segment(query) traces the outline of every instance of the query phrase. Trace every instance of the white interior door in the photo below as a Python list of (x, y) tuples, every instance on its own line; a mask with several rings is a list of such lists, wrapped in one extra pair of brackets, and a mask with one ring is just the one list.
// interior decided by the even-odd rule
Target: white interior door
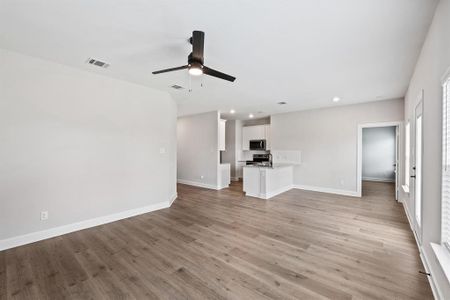
[(422, 173), (423, 139), (423, 101), (421, 100), (415, 109), (415, 114), (414, 135), (413, 133), (414, 143), (412, 149), (412, 164), (410, 187), (411, 185), (410, 191), (414, 204), (414, 227), (416, 235), (420, 244), (422, 239), (422, 201), (422, 184), (423, 180)]

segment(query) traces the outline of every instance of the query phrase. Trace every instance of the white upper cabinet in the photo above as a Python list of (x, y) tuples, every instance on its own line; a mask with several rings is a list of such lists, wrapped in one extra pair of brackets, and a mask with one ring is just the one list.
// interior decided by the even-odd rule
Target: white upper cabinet
[(226, 120), (220, 119), (219, 122), (219, 138), (218, 145), (219, 151), (225, 151), (226, 149), (225, 142), (226, 124)]
[(249, 127), (243, 127), (242, 130), (242, 150), (247, 151), (245, 150), (249, 150), (250, 132)]
[(262, 140), (265, 139), (265, 125), (260, 125), (262, 126), (252, 126), (253, 131), (252, 134), (252, 139), (258, 140)]
[(249, 150), (249, 142), (252, 140), (266, 140), (266, 145), (266, 149), (271, 149), (267, 147), (269, 143), (268, 139), (270, 139), (270, 125), (257, 125), (255, 126), (247, 126), (243, 127), (242, 138), (242, 150), (247, 151), (245, 150)]

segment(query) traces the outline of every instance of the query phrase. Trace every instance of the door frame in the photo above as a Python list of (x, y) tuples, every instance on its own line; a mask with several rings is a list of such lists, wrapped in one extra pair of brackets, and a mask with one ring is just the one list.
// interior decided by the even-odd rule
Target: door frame
[[(416, 99), (416, 102), (414, 107), (413, 116), (414, 121), (411, 127), (410, 168), (410, 179), (409, 186), (410, 196), (410, 200), (412, 204), (412, 213), (413, 230), (417, 241), (420, 246), (422, 242), (423, 214), (423, 161), (424, 139), (424, 91), (422, 88)], [(421, 167), (419, 176), (421, 177), (420, 184), (420, 225), (417, 220), (416, 215), (417, 206), (416, 199), (416, 177), (418, 173), (416, 169), (417, 159), (417, 155), (416, 151), (417, 143), (416, 136), (417, 138), (417, 119), (420, 114), (421, 118), (422, 125), (421, 148)], [(417, 114), (417, 110), (421, 111)]]
[(366, 123), (358, 124), (357, 159), (357, 196), (362, 198), (362, 135), (364, 127), (365, 128), (390, 127), (396, 127), (396, 152), (397, 162), (396, 169), (397, 173), (396, 175), (395, 190), (396, 200), (399, 201), (399, 197), (398, 197), (400, 186), (401, 186), (400, 181), (403, 164), (402, 159), (403, 155), (402, 151), (403, 135), (403, 121), (394, 121), (390, 122), (384, 122)]

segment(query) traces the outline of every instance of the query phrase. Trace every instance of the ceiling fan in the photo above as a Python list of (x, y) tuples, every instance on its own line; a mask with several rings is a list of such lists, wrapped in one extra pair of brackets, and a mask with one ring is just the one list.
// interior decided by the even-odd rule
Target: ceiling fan
[(152, 74), (157, 74), (181, 70), (188, 69), (189, 74), (196, 76), (204, 74), (222, 79), (233, 82), (236, 78), (227, 74), (221, 72), (210, 68), (204, 65), (204, 38), (205, 34), (201, 31), (193, 31), (192, 37), (190, 38), (190, 42), (192, 45), (193, 50), (188, 57), (188, 64), (183, 66), (160, 70), (152, 72)]

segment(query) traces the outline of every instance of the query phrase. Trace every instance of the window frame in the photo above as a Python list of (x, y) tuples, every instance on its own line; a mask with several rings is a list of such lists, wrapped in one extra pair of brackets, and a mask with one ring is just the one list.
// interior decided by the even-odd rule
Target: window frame
[[(450, 250), (446, 242), (447, 238), (445, 235), (450, 236), (450, 232), (446, 232), (444, 228), (446, 218), (444, 206), (445, 204), (443, 195), (444, 189), (444, 178), (445, 172), (450, 172), (446, 170), (447, 154), (448, 149), (447, 144), (444, 144), (449, 136), (446, 133), (446, 128), (450, 126), (450, 114), (446, 112), (447, 107), (450, 107), (450, 67), (449, 67), (442, 78), (441, 82), (442, 86), (442, 122), (441, 127), (443, 131), (441, 138), (442, 145), (441, 168), (442, 166), (441, 175), (441, 222), (441, 236), (440, 243), (430, 243), (432, 249), (449, 283), (450, 283)], [(447, 214), (450, 214), (450, 210), (448, 210)]]

